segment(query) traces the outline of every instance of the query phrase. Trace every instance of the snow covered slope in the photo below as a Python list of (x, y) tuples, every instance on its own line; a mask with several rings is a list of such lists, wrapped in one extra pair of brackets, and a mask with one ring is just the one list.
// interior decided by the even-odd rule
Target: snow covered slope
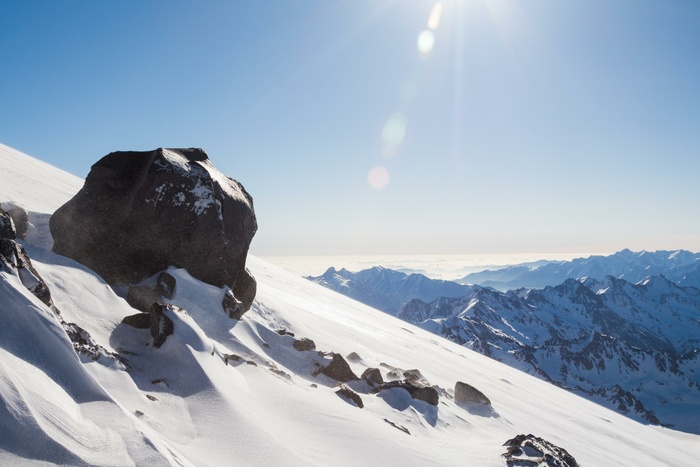
[[(153, 346), (150, 331), (125, 325), (120, 320), (136, 312), (92, 271), (43, 247), (24, 243), (30, 258), (51, 291), (55, 306), (66, 320), (81, 325), (99, 345), (128, 359), (128, 368), (104, 356), (95, 360), (74, 351), (54, 312), (30, 293), (10, 268), (0, 273), (0, 464), (145, 465), (451, 465), (504, 466), (505, 441), (529, 432), (567, 450), (582, 466), (693, 465), (700, 456), (700, 437), (637, 422), (308, 281), (253, 257), (248, 261), (258, 283), (258, 294), (252, 309), (239, 321), (230, 320), (219, 307), (224, 290), (196, 281), (184, 270), (170, 269), (178, 284), (167, 314), (174, 324), (174, 332), (159, 349)], [(329, 363), (332, 351), (345, 356), (352, 371), (359, 375), (368, 367), (378, 368), (385, 380), (413, 368), (436, 389), (439, 399), (437, 406), (415, 398), (398, 386), (374, 394), (364, 380), (346, 383), (361, 398), (364, 408), (338, 393), (338, 382), (317, 370)], [(488, 397), (490, 404), (456, 402), (453, 389), (457, 381), (467, 382)], [(35, 198), (59, 199), (62, 194), (38, 183)], [(314, 339), (316, 350), (297, 350), (294, 342), (303, 337)], [(0, 187), (4, 186), (8, 171), (0, 174)], [(528, 448), (521, 456), (537, 454)], [(21, 174), (30, 178), (32, 168)], [(22, 205), (22, 196), (13, 196)]]

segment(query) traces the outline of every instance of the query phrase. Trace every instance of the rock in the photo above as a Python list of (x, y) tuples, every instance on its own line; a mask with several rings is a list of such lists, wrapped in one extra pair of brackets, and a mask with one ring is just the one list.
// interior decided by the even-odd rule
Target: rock
[(339, 382), (346, 382), (361, 379), (356, 376), (345, 359), (339, 353), (332, 353), (332, 361), (325, 367), (320, 372)]
[(316, 350), (315, 342), (308, 338), (303, 338), (293, 341), (293, 347), (298, 351)]
[(129, 326), (139, 329), (150, 329), (151, 323), (151, 317), (150, 313), (139, 313), (132, 315), (127, 316), (122, 319), (122, 323)]
[(127, 302), (131, 307), (146, 313), (150, 312), (151, 308), (153, 304), (162, 300), (162, 296), (156, 290), (146, 286), (130, 286), (128, 289), (127, 298)]
[(173, 298), (176, 288), (176, 279), (169, 273), (164, 271), (159, 274), (157, 281), (156, 290), (159, 294), (159, 295), (169, 300)]
[(287, 335), (291, 337), (294, 337), (295, 335), (294, 333), (289, 331), (286, 329), (283, 328), (276, 331), (280, 336), (284, 336)]
[(474, 387), (464, 382), (459, 381), (455, 384), (454, 393), (454, 400), (458, 403), (473, 403), (485, 405), (491, 405), (490, 400), (480, 391)]
[(123, 283), (134, 284), (171, 266), (187, 269), (192, 276), (204, 282), (220, 287), (228, 286), (241, 305), (235, 316), (249, 310), (255, 295), (256, 283), (245, 267), (249, 245), (257, 229), (252, 198), (238, 182), (220, 173), (210, 162), (205, 152), (200, 149), (161, 149), (145, 152), (113, 152), (94, 164), (80, 192), (55, 212), (49, 221), (55, 252), (74, 259), (96, 271), (110, 284)]
[(361, 379), (371, 386), (380, 385), (384, 383), (380, 370), (377, 368), (368, 368), (361, 374)]
[(403, 372), (403, 378), (408, 381), (417, 382), (425, 385), (429, 384), (427, 380), (421, 373), (418, 369), (411, 369)]
[(578, 467), (578, 463), (573, 456), (569, 454), (566, 450), (555, 445), (548, 441), (530, 434), (526, 435), (522, 434), (505, 442), (503, 446), (507, 446), (507, 451), (502, 455), (506, 460), (508, 467), (523, 466), (571, 467)]
[(347, 360), (355, 362), (358, 362), (362, 360), (362, 358), (355, 352), (351, 352), (346, 356)]
[(409, 393), (413, 399), (424, 401), (432, 405), (437, 406), (439, 402), (439, 395), (436, 389), (432, 387), (423, 385), (410, 381), (390, 381), (380, 385), (380, 386), (372, 392), (377, 393), (383, 390), (395, 388), (401, 388), (409, 392)]
[[(22, 207), (12, 202), (3, 202), (0, 211), (3, 211), (11, 218), (14, 225), (14, 230), (16, 237), (11, 238), (13, 239), (18, 238), (24, 240), (26, 240), (29, 223), (29, 219), (27, 211)], [(0, 234), (0, 238), (4, 235)]]
[(0, 239), (5, 239), (16, 240), (17, 236), (16, 230), (14, 222), (12, 218), (8, 213), (1, 209), (0, 210)]
[(227, 289), (222, 300), (222, 308), (228, 315), (231, 319), (235, 319), (240, 320), (245, 312), (244, 306), (242, 302), (236, 298), (231, 290)]
[(225, 354), (223, 355), (225, 364), (228, 365), (228, 361), (237, 362), (241, 360), (241, 357), (235, 354)]
[(335, 393), (340, 396), (345, 398), (353, 402), (357, 407), (362, 408), (364, 407), (364, 404), (359, 394), (358, 394), (343, 384), (340, 389)]
[(153, 339), (153, 346), (159, 349), (166, 340), (166, 338), (174, 332), (174, 326), (173, 322), (165, 313), (166, 310), (170, 311), (174, 311), (178, 308), (173, 305), (156, 302), (152, 306), (150, 313), (150, 332)]

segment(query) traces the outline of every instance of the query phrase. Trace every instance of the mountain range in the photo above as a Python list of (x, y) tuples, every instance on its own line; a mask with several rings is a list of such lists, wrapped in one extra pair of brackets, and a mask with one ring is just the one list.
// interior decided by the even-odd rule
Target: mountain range
[(140, 314), (121, 293), (91, 269), (52, 251), (47, 219), (82, 187), (82, 180), (0, 144), (0, 201), (19, 218), (23, 208), (27, 216), (27, 234), (14, 239), (15, 229), (3, 214), (0, 282), (0, 465), (306, 465), (461, 465), (611, 465), (693, 465), (700, 456), (699, 436), (631, 419), (431, 333), (303, 279), (250, 255), (247, 264), (257, 281), (257, 294), (248, 313), (234, 320), (220, 308), (227, 288), (201, 282), (182, 268), (168, 267), (172, 295), (161, 303), (156, 327), (139, 328), (131, 317)]
[(455, 281), (462, 284), (477, 284), (503, 291), (520, 288), (538, 288), (557, 285), (570, 278), (586, 277), (601, 280), (608, 276), (636, 283), (650, 276), (663, 275), (668, 279), (680, 285), (700, 286), (700, 253), (693, 253), (685, 250), (667, 251), (662, 250), (651, 252), (646, 251), (636, 252), (625, 249), (609, 256), (596, 255), (585, 258), (577, 258), (570, 261), (552, 261), (543, 263), (532, 263), (516, 265), (469, 274)]
[(551, 265), (550, 271), (566, 271), (567, 275), (584, 274), (577, 279), (567, 278), (561, 284), (540, 289), (523, 288), (506, 292), (478, 285), (456, 288), (454, 283), (377, 267), (355, 273), (331, 268), (321, 276), (309, 279), (481, 353), (640, 420), (669, 426), (700, 434), (700, 417), (688, 417), (688, 413), (700, 413), (700, 289), (688, 286), (684, 287), (660, 275), (646, 276), (636, 284), (610, 275), (595, 279), (601, 271), (610, 271), (621, 277), (639, 278), (641, 271), (660, 271), (684, 283), (692, 282), (692, 275), (680, 272), (692, 270), (698, 255), (685, 251), (633, 252), (625, 250), (608, 257), (595, 257), (533, 268), (523, 266), (504, 269), (511, 272), (520, 268), (532, 271)]

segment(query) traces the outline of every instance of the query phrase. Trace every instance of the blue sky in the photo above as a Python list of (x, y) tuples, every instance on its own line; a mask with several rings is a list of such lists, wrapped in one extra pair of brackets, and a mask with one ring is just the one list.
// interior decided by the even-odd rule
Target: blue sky
[[(203, 147), (220, 170), (242, 182), (253, 196), (260, 226), (251, 251), (261, 255), (533, 253), (607, 253), (622, 249), (700, 249), (700, 2), (693, 0), (524, 0), (514, 1), (448, 0), (440, 2), (439, 24), (427, 24), (437, 2), (424, 0), (134, 1), (125, 2), (0, 0), (0, 141), (82, 177), (101, 156), (116, 150), (145, 150), (160, 147)], [(418, 51), (418, 36), (427, 29), (435, 41), (428, 54)]]

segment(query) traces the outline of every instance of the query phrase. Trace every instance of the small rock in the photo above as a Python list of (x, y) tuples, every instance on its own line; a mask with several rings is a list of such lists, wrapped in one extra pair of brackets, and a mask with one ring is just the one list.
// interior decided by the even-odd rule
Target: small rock
[(533, 466), (562, 467), (578, 467), (578, 463), (573, 456), (569, 454), (566, 450), (555, 445), (548, 441), (530, 434), (527, 435), (521, 434), (505, 442), (503, 446), (507, 446), (507, 451), (502, 455), (506, 460), (508, 467), (525, 466), (531, 465)]
[(11, 216), (7, 213), (4, 210), (0, 209), (0, 238), (4, 238), (12, 240), (15, 240), (17, 236), (14, 222)]
[(162, 300), (161, 296), (155, 289), (145, 286), (130, 286), (128, 289), (127, 302), (131, 307), (146, 313), (150, 312), (151, 308), (153, 304)]
[(228, 361), (237, 362), (241, 360), (241, 357), (237, 355), (233, 354), (225, 354), (223, 355), (225, 364), (228, 365)]
[(333, 359), (329, 364), (320, 371), (327, 376), (339, 382), (346, 382), (361, 379), (354, 374), (346, 360), (339, 353), (333, 353)]
[(353, 402), (357, 407), (362, 408), (365, 406), (360, 396), (355, 392), (343, 384), (340, 389), (335, 393), (340, 396), (345, 398)]
[(308, 338), (302, 338), (294, 341), (292, 346), (298, 351), (316, 350), (316, 346), (314, 341)]
[(410, 431), (406, 428), (391, 421), (385, 418), (384, 417), (384, 421), (390, 425), (409, 435), (410, 435)]
[(159, 294), (163, 297), (168, 299), (172, 299), (174, 295), (176, 288), (176, 280), (174, 276), (167, 272), (163, 270), (159, 275), (157, 279), (157, 284), (156, 289)]
[(280, 329), (276, 331), (278, 334), (282, 336), (287, 335), (291, 337), (294, 337), (295, 335), (294, 333), (289, 331), (285, 329)]
[(436, 406), (439, 404), (439, 396), (437, 391), (434, 387), (420, 385), (410, 381), (391, 381), (382, 384), (372, 392), (377, 393), (383, 390), (394, 388), (401, 388), (409, 392), (409, 393), (413, 399), (425, 401), (429, 404)]
[(384, 383), (380, 370), (377, 368), (368, 368), (364, 370), (361, 376), (361, 379), (368, 383), (371, 386), (380, 385)]
[[(28, 213), (24, 208), (12, 202), (2, 203), (2, 210), (7, 214), (14, 224), (14, 232), (17, 236), (11, 238), (13, 239), (18, 238), (22, 240), (26, 240), (29, 222)], [(8, 238), (10, 237), (4, 237), (1, 233), (0, 237)]]
[(222, 308), (228, 315), (231, 319), (235, 319), (240, 320), (245, 312), (246, 310), (243, 305), (243, 303), (236, 298), (231, 290), (227, 288), (222, 301)]
[(347, 360), (355, 362), (358, 362), (362, 360), (360, 356), (356, 352), (352, 352), (347, 355)]
[(149, 394), (146, 395), (146, 396), (149, 400), (154, 401), (156, 401), (159, 400), (155, 397)]
[(153, 345), (158, 349), (164, 343), (167, 337), (173, 333), (174, 329), (174, 322), (165, 314), (165, 310), (174, 310), (178, 308), (173, 305), (160, 303), (154, 303), (151, 308), (150, 317), (150, 332), (153, 338)]
[(127, 316), (122, 319), (122, 323), (138, 329), (149, 329), (151, 324), (151, 318), (150, 313), (138, 313), (133, 315)]
[(454, 400), (458, 403), (473, 403), (485, 405), (491, 405), (491, 401), (480, 391), (472, 386), (459, 380), (455, 385), (454, 392)]

